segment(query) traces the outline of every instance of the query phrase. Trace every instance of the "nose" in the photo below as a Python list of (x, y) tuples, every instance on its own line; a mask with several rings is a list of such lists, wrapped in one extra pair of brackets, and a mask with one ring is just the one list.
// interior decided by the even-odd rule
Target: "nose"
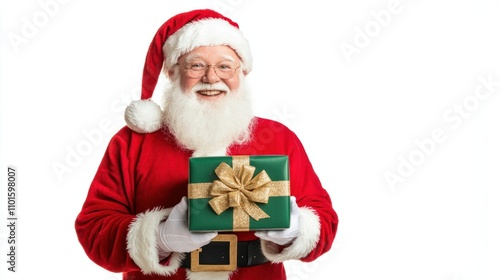
[(204, 76), (202, 81), (206, 83), (210, 83), (211, 84), (216, 83), (220, 81), (220, 79), (217, 75), (215, 71), (215, 66), (211, 65), (208, 65)]

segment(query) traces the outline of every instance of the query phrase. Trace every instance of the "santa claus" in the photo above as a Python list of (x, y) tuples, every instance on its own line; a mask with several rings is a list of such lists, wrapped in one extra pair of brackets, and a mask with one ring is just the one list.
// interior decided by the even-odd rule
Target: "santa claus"
[[(88, 195), (76, 220), (75, 227), (80, 242), (90, 259), (107, 270), (123, 273), (123, 279), (286, 279), (283, 262), (293, 259), (311, 262), (329, 250), (335, 237), (338, 221), (328, 193), (322, 186), (301, 143), (295, 134), (281, 123), (253, 116), (249, 90), (246, 84), (246, 76), (252, 69), (252, 58), (249, 45), (235, 22), (212, 10), (195, 10), (174, 16), (162, 25), (154, 37), (147, 54), (144, 70), (141, 100), (135, 101), (125, 110), (126, 125), (112, 138), (90, 187)], [(212, 245), (218, 232), (189, 232), (187, 222), (187, 207), (188, 161), (190, 157), (235, 155), (272, 155), (277, 154), (289, 156), (291, 220), (289, 229), (236, 232), (232, 233), (237, 237), (237, 267), (229, 270), (216, 268), (225, 263), (225, 249)], [(161, 74), (168, 76), (170, 87), (165, 90), (161, 107), (150, 100)], [(192, 252), (200, 253), (210, 264), (208, 271), (192, 269)]]

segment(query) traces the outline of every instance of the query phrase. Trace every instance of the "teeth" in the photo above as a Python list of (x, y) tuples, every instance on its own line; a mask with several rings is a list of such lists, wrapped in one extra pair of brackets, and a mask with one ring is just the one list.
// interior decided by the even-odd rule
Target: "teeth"
[(199, 91), (197, 92), (203, 95), (212, 96), (217, 95), (221, 93), (222, 93), (222, 91), (216, 90), (202, 90), (204, 91)]

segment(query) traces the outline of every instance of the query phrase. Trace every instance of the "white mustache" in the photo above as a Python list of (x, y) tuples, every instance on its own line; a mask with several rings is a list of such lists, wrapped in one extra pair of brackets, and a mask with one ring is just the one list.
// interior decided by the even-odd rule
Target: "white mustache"
[(212, 91), (223, 91), (228, 92), (230, 91), (229, 87), (225, 84), (224, 83), (208, 84), (202, 83), (198, 83), (192, 88), (192, 92), (203, 91), (201, 90)]

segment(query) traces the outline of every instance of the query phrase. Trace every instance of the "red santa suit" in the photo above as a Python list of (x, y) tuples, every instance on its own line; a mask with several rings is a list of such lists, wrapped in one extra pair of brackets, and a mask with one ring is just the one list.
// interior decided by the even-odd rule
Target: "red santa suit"
[[(184, 255), (175, 253), (165, 260), (159, 260), (156, 238), (159, 223), (167, 218), (171, 208), (187, 195), (188, 173), (188, 162), (191, 152), (181, 149), (170, 134), (162, 130), (147, 134), (135, 133), (126, 126), (112, 138), (89, 191), (88, 196), (76, 221), (76, 232), (85, 251), (94, 262), (106, 269), (115, 272), (123, 272), (124, 279), (187, 279), (186, 270), (178, 267)], [(295, 134), (282, 124), (267, 119), (257, 118), (251, 142), (242, 146), (232, 146), (229, 150), (229, 155), (260, 155), (281, 154), (289, 156), (291, 195), (296, 197), (297, 203), (300, 208), (301, 226), (301, 233), (290, 246), (284, 248), (262, 240), (262, 249), (264, 254), (271, 262), (256, 266), (239, 268), (231, 274), (231, 279), (244, 279), (253, 280), (266, 275), (267, 279), (286, 279), (284, 268), (282, 262), (291, 259), (299, 259), (305, 261), (312, 261), (330, 249), (336, 233), (338, 219), (333, 209), (329, 195), (322, 186), (311, 164), (301, 143)], [(253, 232), (236, 232), (238, 240), (245, 241), (256, 239)]]
[[(127, 108), (125, 117), (128, 126), (120, 130), (111, 140), (90, 187), (87, 197), (75, 223), (78, 239), (89, 258), (102, 267), (110, 271), (123, 273), (123, 279), (131, 280), (152, 279), (233, 279), (257, 279), (265, 275), (267, 279), (286, 279), (283, 262), (292, 259), (312, 261), (329, 250), (335, 237), (338, 220), (328, 193), (322, 186), (301, 143), (295, 134), (282, 124), (267, 119), (255, 118), (250, 141), (245, 144), (229, 146), (226, 155), (287, 155), (289, 159), (290, 183), (290, 194), (295, 197), (299, 208), (300, 232), (290, 245), (280, 246), (265, 240), (260, 241), (262, 252), (269, 261), (260, 265), (241, 267), (232, 272), (193, 272), (180, 266), (186, 254), (175, 252), (162, 259), (157, 246), (159, 224), (168, 218), (170, 211), (187, 194), (188, 176), (188, 160), (194, 152), (180, 147), (164, 123), (160, 107), (150, 100), (162, 69), (170, 70), (177, 62), (179, 57), (199, 46), (226, 45), (234, 49), (241, 59), (243, 73), (250, 73), (252, 60), (247, 41), (242, 36), (236, 23), (211, 10), (196, 10), (172, 17), (159, 29), (149, 48), (144, 69), (141, 100), (136, 101)], [(240, 241), (258, 240), (252, 231), (235, 233)]]

